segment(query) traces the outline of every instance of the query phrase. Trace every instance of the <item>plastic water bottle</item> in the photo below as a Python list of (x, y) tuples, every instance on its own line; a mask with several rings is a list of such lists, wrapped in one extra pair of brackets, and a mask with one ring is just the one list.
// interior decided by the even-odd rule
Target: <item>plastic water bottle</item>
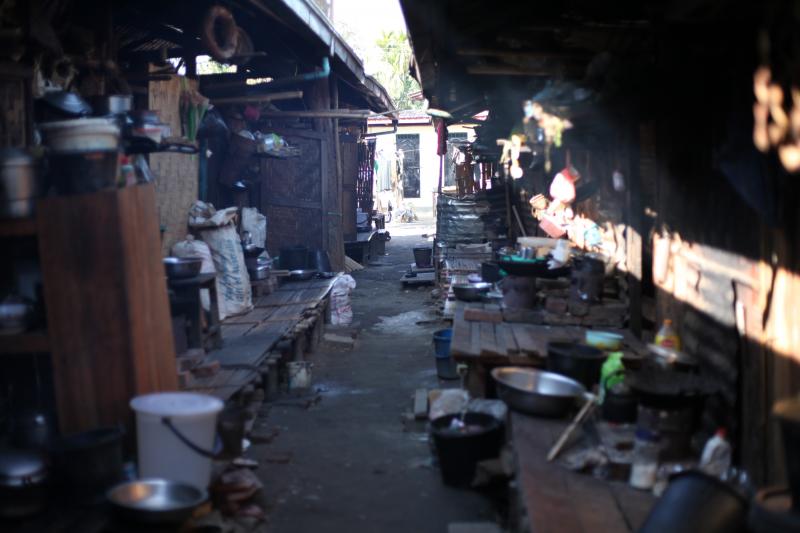
[(732, 451), (730, 443), (726, 440), (726, 430), (723, 428), (718, 428), (714, 436), (709, 439), (705, 445), (701, 456), (700, 465), (700, 469), (707, 474), (717, 477), (721, 477), (727, 472), (731, 465)]

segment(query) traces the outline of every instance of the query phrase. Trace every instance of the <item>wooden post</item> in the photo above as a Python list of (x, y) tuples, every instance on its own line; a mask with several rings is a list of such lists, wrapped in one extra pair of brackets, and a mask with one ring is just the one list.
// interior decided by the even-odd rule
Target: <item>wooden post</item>
[(642, 234), (643, 230), (642, 217), (643, 212), (641, 192), (641, 183), (639, 149), (640, 132), (638, 122), (634, 122), (626, 133), (628, 150), (627, 167), (626, 222), (627, 229), (626, 234), (626, 263), (628, 271), (628, 276), (630, 323), (630, 329), (637, 337), (641, 337), (642, 329), (641, 289), (642, 285)]
[[(321, 158), (328, 162), (322, 167), (330, 169), (327, 173), (323, 172), (321, 179), (322, 246), (328, 252), (332, 267), (336, 270), (342, 270), (344, 266), (344, 247), (342, 231), (341, 204), (341, 187), (338, 176), (336, 154), (336, 144), (338, 140), (331, 118), (314, 118), (314, 129), (325, 136), (322, 146)], [(309, 107), (313, 110), (331, 112), (331, 100), (330, 79), (326, 78), (312, 83), (306, 92)]]
[[(335, 161), (335, 187), (334, 194), (336, 201), (336, 208), (329, 207), (330, 212), (326, 213), (326, 222), (338, 228), (338, 234), (330, 240), (331, 250), (329, 254), (332, 265), (336, 270), (344, 270), (344, 262), (343, 209), (344, 204), (343, 195), (343, 170), (341, 144), (339, 133), (339, 118), (332, 118), (332, 139)], [(335, 74), (331, 74), (331, 109), (336, 111), (339, 107), (338, 79)]]

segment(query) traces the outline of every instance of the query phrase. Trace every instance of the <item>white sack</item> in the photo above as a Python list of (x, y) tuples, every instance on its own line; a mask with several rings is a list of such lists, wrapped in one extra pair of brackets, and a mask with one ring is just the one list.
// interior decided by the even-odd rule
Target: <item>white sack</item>
[(252, 244), (258, 247), (266, 248), (267, 224), (266, 216), (260, 213), (257, 208), (242, 208), (242, 230), (251, 232)]
[[(205, 242), (198, 240), (192, 235), (187, 235), (185, 239), (174, 244), (171, 251), (173, 256), (182, 258), (191, 257), (198, 257), (202, 258), (201, 273), (216, 273), (210, 248)], [(210, 297), (208, 289), (201, 289), (201, 300), (203, 308), (208, 312), (210, 309)]]
[(217, 275), (217, 285), (220, 319), (247, 312), (253, 309), (250, 281), (244, 260), (244, 256), (239, 236), (234, 223), (237, 212), (236, 206), (218, 211), (210, 204), (198, 200), (190, 210), (189, 225), (199, 231), (201, 237), (209, 246)]
[(349, 275), (342, 275), (334, 283), (331, 292), (331, 298), (330, 302), (331, 308), (331, 325), (349, 325), (352, 321), (353, 316), (350, 298), (351, 291), (356, 287), (356, 281)]

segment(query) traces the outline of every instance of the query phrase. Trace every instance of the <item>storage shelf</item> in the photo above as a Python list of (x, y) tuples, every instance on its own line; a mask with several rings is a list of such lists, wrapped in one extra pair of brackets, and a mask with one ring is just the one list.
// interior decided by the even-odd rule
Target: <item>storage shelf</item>
[(0, 219), (0, 237), (20, 237), (35, 236), (37, 232), (37, 226), (35, 218), (21, 218), (17, 219)]
[(47, 334), (43, 331), (32, 331), (19, 334), (5, 335), (0, 333), (0, 354), (30, 354), (48, 352), (50, 351), (50, 346)]

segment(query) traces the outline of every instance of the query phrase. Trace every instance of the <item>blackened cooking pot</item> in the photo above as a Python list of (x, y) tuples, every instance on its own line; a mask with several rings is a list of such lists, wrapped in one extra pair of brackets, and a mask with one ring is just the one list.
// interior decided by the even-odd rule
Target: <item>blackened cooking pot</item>
[(558, 373), (574, 379), (582, 384), (589, 390), (599, 383), (602, 364), (605, 360), (605, 355), (603, 351), (590, 346), (571, 342), (556, 341), (548, 343), (547, 369), (552, 372)]

